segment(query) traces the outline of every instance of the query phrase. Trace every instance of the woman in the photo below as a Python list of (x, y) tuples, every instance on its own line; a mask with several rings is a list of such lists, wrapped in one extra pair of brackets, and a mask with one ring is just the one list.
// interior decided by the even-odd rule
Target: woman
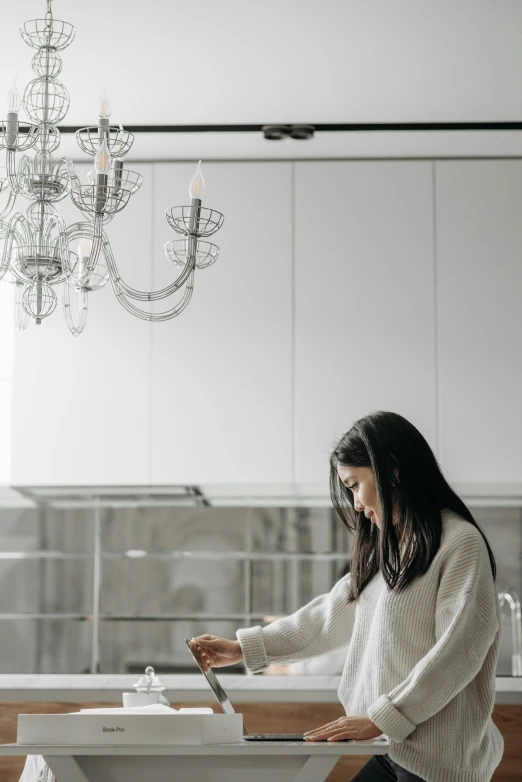
[(348, 650), (338, 694), (347, 716), (305, 733), (306, 741), (365, 740), (386, 734), (391, 744), (387, 755), (373, 757), (354, 778), (358, 782), (415, 782), (488, 782), (503, 754), (503, 738), (491, 719), (499, 641), (500, 611), (495, 587), (496, 569), (492, 551), (468, 508), (448, 485), (426, 440), (414, 426), (398, 414), (377, 411), (361, 419), (340, 439), (331, 456), (330, 497), (340, 517), (354, 532), (351, 571), (328, 592), (294, 613), (267, 626), (238, 630), (237, 642), (207, 635), (193, 639), (192, 648), (204, 667), (228, 665), (243, 658), (249, 670), (256, 673), (272, 663), (289, 663), (345, 646)]
[[(308, 658), (288, 665), (272, 664), (262, 672), (265, 674), (276, 675), (339, 675), (342, 673), (347, 654), (347, 648), (343, 646), (338, 649), (332, 650), (318, 656)], [(350, 572), (350, 563), (347, 562), (335, 580), (341, 579)], [(273, 617), (264, 617), (263, 622), (275, 621)]]

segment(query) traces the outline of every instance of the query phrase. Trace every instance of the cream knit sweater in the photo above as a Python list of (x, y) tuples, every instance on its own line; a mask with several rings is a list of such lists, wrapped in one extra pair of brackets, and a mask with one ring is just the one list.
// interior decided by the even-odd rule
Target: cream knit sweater
[(256, 673), (272, 663), (290, 663), (348, 645), (347, 657), (337, 693), (348, 716), (367, 716), (390, 738), (389, 758), (428, 782), (489, 782), (503, 754), (503, 738), (491, 719), (495, 692), (495, 673), (499, 643), (500, 609), (487, 550), (481, 534), (473, 525), (449, 511), (442, 512), (443, 530), (441, 545), (428, 571), (409, 585), (401, 594), (389, 590), (379, 571), (354, 603), (346, 603), (350, 574), (341, 579), (328, 594), (320, 596), (290, 616), (277, 620), (268, 626), (243, 629), (237, 633), (248, 669)]

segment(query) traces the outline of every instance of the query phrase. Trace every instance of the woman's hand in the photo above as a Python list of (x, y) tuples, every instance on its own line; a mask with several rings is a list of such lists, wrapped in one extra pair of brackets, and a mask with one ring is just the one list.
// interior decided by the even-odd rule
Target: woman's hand
[(306, 741), (325, 741), (356, 740), (360, 741), (373, 739), (381, 735), (383, 731), (375, 725), (369, 718), (360, 716), (352, 717), (345, 716), (325, 725), (307, 732), (303, 735)]
[(205, 673), (212, 667), (224, 667), (241, 661), (243, 658), (241, 647), (238, 641), (229, 640), (219, 637), (211, 635), (204, 635), (191, 639), (190, 646), (191, 651), (198, 661)]

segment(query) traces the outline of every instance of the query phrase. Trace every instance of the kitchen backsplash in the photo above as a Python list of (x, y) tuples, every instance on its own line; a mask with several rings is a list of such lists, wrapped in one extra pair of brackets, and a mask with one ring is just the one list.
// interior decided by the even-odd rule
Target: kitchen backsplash
[[(234, 637), (237, 628), (262, 622), (267, 618), (292, 612), (316, 596), (330, 589), (349, 558), (351, 538), (332, 510), (317, 508), (121, 508), (105, 507), (100, 514), (101, 579), (98, 592), (94, 579), (96, 523), (94, 509), (0, 509), (0, 673), (76, 673), (92, 671), (93, 659), (94, 617), (99, 609), (97, 669), (108, 674), (138, 671), (150, 663), (163, 672), (189, 672), (195, 670), (182, 639), (205, 632)], [(490, 541), (498, 565), (497, 590), (513, 589), (522, 595), (522, 508), (474, 508), (474, 516)], [(511, 626), (507, 607), (503, 619), (498, 673), (511, 674)]]

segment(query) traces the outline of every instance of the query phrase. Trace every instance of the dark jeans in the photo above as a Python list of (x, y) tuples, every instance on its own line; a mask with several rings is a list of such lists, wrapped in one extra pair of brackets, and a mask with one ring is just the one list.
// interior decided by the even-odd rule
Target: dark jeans
[(357, 774), (352, 778), (352, 782), (425, 782), (420, 777), (404, 769), (393, 761), (386, 755), (374, 755)]

